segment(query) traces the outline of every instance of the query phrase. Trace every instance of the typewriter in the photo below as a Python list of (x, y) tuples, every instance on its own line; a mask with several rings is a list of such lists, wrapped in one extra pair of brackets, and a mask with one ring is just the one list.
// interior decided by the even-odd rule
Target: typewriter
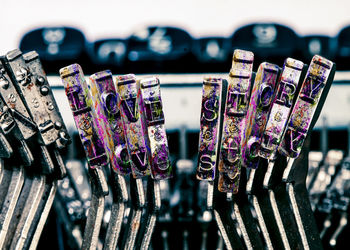
[(88, 42), (80, 30), (70, 27), (42, 27), (24, 34), (18, 49), (11, 51), (1, 58), (1, 165), (0, 185), (4, 191), (0, 197), (1, 211), (0, 246), (5, 249), (44, 249), (48, 247), (60, 249), (320, 249), (345, 249), (349, 226), (349, 180), (350, 120), (346, 113), (350, 91), (349, 83), (350, 75), (347, 71), (348, 27), (343, 28), (336, 37), (317, 35), (299, 36), (289, 27), (276, 23), (253, 23), (239, 28), (229, 37), (204, 37), (197, 39), (181, 28), (168, 26), (151, 26), (136, 32), (128, 38), (111, 38)]

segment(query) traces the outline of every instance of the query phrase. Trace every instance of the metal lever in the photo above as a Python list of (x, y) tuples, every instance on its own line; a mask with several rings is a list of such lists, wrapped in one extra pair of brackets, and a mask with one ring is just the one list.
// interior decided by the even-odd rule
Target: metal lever
[[(313, 57), (296, 103), (293, 109), (292, 114), (288, 122), (288, 126), (281, 144), (279, 151), (292, 158), (297, 157), (301, 151), (304, 141), (307, 137), (307, 132), (312, 129), (318, 118), (328, 93), (329, 89), (334, 77), (335, 65), (330, 61), (317, 55)], [(302, 241), (303, 247), (311, 249), (321, 249), (322, 247), (319, 237), (318, 231), (308, 199), (308, 195), (305, 183), (307, 172), (308, 156), (307, 147), (304, 147), (303, 155), (297, 159), (293, 165), (289, 164), (285, 169), (283, 175), (283, 180), (286, 184), (286, 190), (289, 201)], [(309, 112), (304, 112), (306, 107)]]
[(122, 225), (126, 203), (128, 202), (128, 194), (124, 176), (130, 173), (131, 169), (129, 155), (127, 151), (125, 138), (121, 115), (118, 106), (118, 100), (119, 98), (115, 88), (111, 72), (109, 71), (103, 71), (91, 75), (89, 79), (89, 83), (94, 109), (96, 113), (99, 131), (100, 136), (105, 144), (110, 161), (111, 171), (111, 181), (113, 200), (110, 221), (108, 226), (104, 245), (104, 249), (114, 249), (117, 245)]
[[(251, 86), (251, 81), (253, 56), (251, 52), (235, 51), (234, 54), (234, 59), (230, 75), (227, 99), (226, 114), (232, 115), (234, 121), (231, 127), (235, 128), (233, 131), (233, 148), (237, 148), (237, 152), (228, 151), (227, 155), (235, 158), (233, 165), (237, 165), (237, 171), (232, 171), (236, 176), (234, 181), (230, 181), (229, 174), (226, 174), (219, 166), (219, 171), (221, 171), (219, 178), (219, 187), (220, 191), (227, 191), (232, 203), (232, 212), (236, 219), (243, 241), (248, 249), (257, 248), (263, 248), (264, 244), (260, 236), (257, 225), (251, 212), (249, 202), (245, 193), (246, 179), (246, 169), (240, 167), (245, 162), (240, 160), (245, 157), (246, 153), (245, 143), (246, 139), (244, 135), (249, 117), (249, 111), (252, 104), (248, 106)], [(225, 161), (225, 157), (222, 157), (224, 164), (228, 164)], [(256, 82), (260, 81), (259, 77), (254, 79)], [(238, 98), (231, 98), (236, 93)], [(226, 155), (224, 150), (221, 155), (222, 156)], [(243, 58), (247, 56), (250, 60)], [(226, 126), (224, 122), (224, 132)], [(247, 70), (245, 72), (242, 68)], [(220, 149), (223, 150), (224, 146)], [(231, 105), (232, 107), (228, 110)]]
[[(52, 168), (53, 164), (51, 158), (56, 159), (55, 163), (55, 174), (58, 178), (62, 178), (65, 174), (65, 167), (58, 151), (54, 149), (51, 156), (45, 146), (40, 146), (41, 152), (41, 158), (34, 161), (34, 165), (41, 167), (38, 169), (34, 168), (26, 171), (26, 176), (23, 188), (16, 207), (6, 238), (5, 244), (6, 248), (14, 249), (23, 247), (27, 239), (32, 237), (31, 233), (35, 233), (32, 229), (37, 225), (34, 221), (38, 222), (35, 215), (38, 211), (44, 196), (46, 178), (42, 173)], [(7, 53), (5, 63), (7, 69), (13, 79), (14, 86), (22, 98), (25, 94), (20, 88), (20, 84), (24, 85), (28, 84), (32, 95), (28, 94), (28, 97), (39, 95), (38, 82), (35, 83), (32, 77), (37, 76), (37, 71), (41, 72), (42, 79), (46, 81), (40, 83), (45, 89), (45, 93), (41, 91), (41, 99), (32, 99), (34, 106), (41, 115), (41, 118), (51, 122), (55, 122), (55, 129), (59, 131), (65, 137), (61, 138), (55, 134), (51, 135), (51, 141), (58, 137), (62, 142), (60, 148), (63, 148), (69, 141), (69, 137), (66, 132), (64, 125), (51, 91), (49, 87), (38, 56), (36, 52), (32, 52), (22, 55), (18, 49)], [(15, 135), (12, 141), (20, 145), (19, 155), (30, 156), (30, 152), (26, 145), (22, 140), (24, 131), (20, 134), (18, 128), (14, 126), (15, 130), (11, 133)], [(31, 113), (31, 118), (33, 118), (33, 106), (27, 103), (28, 101), (23, 98), (23, 102), (27, 108), (27, 113)], [(40, 140), (36, 142), (32, 139), (29, 146), (34, 147), (39, 144), (50, 146), (48, 141), (44, 142)], [(50, 105), (51, 117), (47, 118), (49, 115), (46, 111), (39, 103), (45, 102)], [(36, 117), (33, 121), (36, 127), (41, 129), (42, 125), (41, 120)], [(28, 164), (32, 161), (29, 157), (24, 157), (24, 162)], [(23, 72), (19, 69), (25, 69), (25, 75)], [(51, 179), (48, 183), (51, 185)]]
[[(297, 88), (303, 66), (302, 62), (287, 57), (276, 89), (276, 93), (272, 99), (271, 89), (267, 88), (265, 92), (266, 98), (260, 101), (256, 96), (253, 102), (258, 107), (260, 107), (262, 113), (267, 117), (261, 121), (266, 120), (266, 126), (259, 120), (260, 116), (255, 117), (257, 123), (252, 123), (252, 127), (256, 127), (254, 132), (257, 136), (253, 137), (253, 142), (256, 142), (256, 154), (251, 156), (252, 162), (247, 158), (248, 165), (258, 167), (255, 169), (251, 169), (247, 185), (247, 193), (250, 195), (264, 239), (268, 249), (278, 248), (288, 248), (290, 247), (280, 214), (274, 214), (275, 205), (270, 202), (268, 191), (263, 189), (263, 185), (264, 177), (268, 171), (272, 168), (276, 157), (277, 148), (287, 122), (293, 102), (293, 97)], [(264, 74), (268, 77), (272, 72), (267, 71)], [(269, 111), (269, 102), (271, 105), (271, 111)], [(269, 165), (267, 159), (271, 160)], [(263, 89), (260, 95), (262, 98)], [(280, 230), (276, 230), (278, 227)]]
[(134, 178), (130, 178), (130, 187), (132, 206), (128, 221), (122, 246), (126, 249), (132, 249), (135, 247), (137, 235), (140, 228), (141, 216), (145, 208), (146, 203), (143, 184), (141, 178), (150, 174), (150, 167), (148, 154), (145, 134), (146, 132), (145, 123), (142, 122), (142, 117), (140, 113), (140, 96), (138, 96), (138, 88), (135, 75), (129, 74), (131, 75), (118, 76), (116, 79), (116, 83), (120, 99), (118, 106), (122, 116), (124, 131), (126, 137), (127, 147), (131, 162), (131, 169)]
[(150, 77), (139, 81), (141, 100), (140, 106), (143, 112), (142, 111), (143, 124), (145, 125), (147, 133), (145, 133), (147, 137), (146, 140), (150, 157), (151, 175), (152, 179), (148, 178), (147, 191), (147, 198), (148, 202), (146, 212), (145, 220), (142, 224), (146, 226), (140, 230), (138, 244), (141, 249), (148, 249), (150, 246), (151, 239), (159, 212), (161, 208), (161, 203), (160, 182), (173, 177), (172, 166), (169, 159), (169, 152), (167, 139), (165, 130), (163, 108), (160, 90), (160, 83), (158, 78)]
[(97, 135), (99, 131), (97, 125), (97, 118), (92, 106), (92, 101), (81, 67), (77, 64), (73, 64), (60, 70), (61, 79), (65, 87), (67, 96), (73, 113), (74, 118), (85, 152), (90, 169), (92, 192), (92, 200), (84, 233), (82, 247), (84, 249), (95, 249), (98, 242), (98, 236), (102, 220), (102, 217), (104, 209), (104, 198), (108, 193), (108, 187), (101, 167), (108, 165), (108, 157), (106, 153), (105, 145), (101, 138)]
[(226, 246), (229, 249), (243, 249), (243, 245), (240, 243), (240, 239), (235, 229), (235, 226), (229, 212), (232, 209), (226, 199), (226, 194), (215, 191), (215, 202), (213, 205), (214, 191), (214, 180), (215, 180), (219, 140), (220, 136), (220, 120), (222, 79), (212, 78), (205, 78), (203, 84), (203, 91), (201, 117), (199, 151), (199, 155), (196, 178), (202, 181), (206, 181), (206, 185), (207, 187), (205, 201), (206, 199), (206, 211), (212, 214), (215, 219)]

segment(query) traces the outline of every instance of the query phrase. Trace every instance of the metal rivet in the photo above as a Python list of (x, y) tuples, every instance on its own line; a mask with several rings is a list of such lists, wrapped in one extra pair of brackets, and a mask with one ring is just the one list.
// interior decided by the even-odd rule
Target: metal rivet
[(41, 94), (45, 96), (49, 93), (49, 88), (46, 86), (42, 86), (40, 89)]
[(48, 108), (50, 111), (54, 110), (54, 106), (52, 102), (48, 102), (48, 104), (47, 102)]
[(45, 82), (45, 78), (41, 76), (38, 76), (36, 79), (37, 84), (39, 85), (43, 85)]
[(6, 79), (2, 78), (0, 78), (0, 85), (3, 89), (7, 89), (9, 87), (9, 83)]
[[(56, 128), (57, 129), (63, 128), (62, 127), (62, 123), (58, 121), (57, 120), (54, 124)], [(64, 133), (64, 132), (63, 131), (63, 133)]]
[(15, 103), (16, 102), (16, 98), (14, 94), (10, 93), (12, 94), (9, 94), (8, 99), (9, 97), (9, 101), (12, 103)]

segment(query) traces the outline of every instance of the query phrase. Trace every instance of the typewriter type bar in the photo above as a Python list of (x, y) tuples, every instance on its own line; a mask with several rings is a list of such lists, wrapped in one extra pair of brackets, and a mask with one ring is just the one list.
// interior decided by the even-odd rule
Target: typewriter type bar
[(125, 236), (123, 240), (123, 248), (133, 248), (136, 243), (142, 215), (145, 209), (146, 199), (144, 192), (144, 187), (141, 178), (150, 175), (150, 170), (149, 155), (150, 149), (148, 147), (146, 127), (140, 108), (142, 108), (141, 99), (141, 92), (134, 74), (128, 74), (130, 75), (118, 76), (116, 79), (116, 83), (120, 99), (118, 106), (121, 112), (124, 130), (126, 137), (128, 151), (131, 161), (131, 168), (134, 178), (130, 178), (130, 192), (132, 203), (132, 208), (129, 217)]
[[(11, 146), (10, 142), (9, 141), (6, 137), (5, 135), (7, 134), (6, 132), (12, 129), (16, 125), (12, 116), (9, 111), (9, 109), (0, 96), (0, 148), (0, 158), (8, 158), (12, 155), (14, 150)], [(3, 80), (1, 79), (0, 79), (1, 82)]]
[[(274, 161), (270, 161), (269, 165), (266, 159), (259, 159), (257, 169), (251, 169), (247, 183), (246, 191), (250, 195), (255, 212), (256, 212), (259, 225), (268, 249), (278, 248), (288, 248), (289, 244), (283, 228), (283, 224), (279, 223), (281, 220), (279, 216), (275, 216), (273, 212), (273, 208), (269, 198), (268, 191), (263, 188), (263, 181), (269, 167), (273, 166)], [(288, 81), (296, 84), (299, 82), (302, 66), (302, 62), (289, 58), (285, 62), (272, 106), (267, 124), (263, 135), (269, 134), (275, 135), (283, 132), (288, 119), (288, 113), (280, 116), (271, 115), (275, 110), (280, 111), (280, 106), (276, 101), (284, 90), (282, 81), (284, 81), (288, 76)], [(269, 160), (275, 160), (275, 155), (277, 150), (278, 144), (277, 140), (274, 141), (277, 146), (273, 147), (269, 145), (269, 151), (266, 150), (266, 144), (264, 144), (264, 137), (259, 152), (259, 157), (261, 157), (262, 153), (266, 154), (267, 152), (274, 157)], [(287, 94), (286, 98), (290, 98), (291, 106), (293, 103), (293, 96), (288, 96)], [(297, 65), (301, 65), (300, 68), (296, 67)], [(287, 88), (287, 93), (291, 94)], [(281, 230), (276, 230), (280, 226)], [(276, 122), (274, 118), (278, 118)]]
[(168, 145), (164, 123), (165, 123), (164, 118), (163, 108), (160, 89), (160, 83), (158, 78), (153, 77), (149, 78), (140, 80), (140, 86), (145, 123), (147, 127), (147, 132), (151, 158), (150, 156), (151, 170), (152, 178), (156, 180), (162, 180), (167, 179), (172, 177), (172, 167), (169, 158), (169, 152)]
[(23, 165), (28, 166), (32, 164), (34, 160), (33, 155), (28, 146), (26, 141), (28, 141), (33, 138), (36, 133), (36, 126), (32, 121), (23, 102), (22, 101), (5, 67), (6, 63), (6, 59), (1, 57), (0, 64), (0, 80), (1, 84), (0, 89), (0, 98), (3, 103), (1, 119), (1, 129), (5, 137), (10, 144), (13, 150), (18, 152), (22, 161)]
[[(131, 173), (130, 161), (127, 149), (121, 114), (118, 105), (119, 96), (115, 88), (111, 71), (107, 71), (109, 70), (96, 73), (90, 77), (91, 92), (93, 99), (94, 107), (99, 108), (98, 112), (99, 118), (105, 125), (105, 132), (108, 138), (108, 142), (109, 146), (108, 151), (112, 167), (118, 174), (125, 175)], [(102, 130), (101, 133), (105, 133)]]
[(110, 71), (104, 71), (93, 74), (89, 77), (90, 83), (90, 87), (95, 114), (96, 114), (100, 137), (104, 143), (110, 160), (110, 164), (113, 171), (110, 178), (111, 182), (113, 198), (112, 210), (105, 241), (105, 249), (110, 248), (115, 248), (118, 242), (123, 220), (121, 219), (124, 215), (125, 208), (125, 204), (128, 200), (128, 196), (126, 184), (123, 175), (130, 173), (130, 165), (129, 156), (126, 148), (121, 120), (120, 112), (117, 105), (117, 95), (115, 89), (112, 75)]
[[(306, 180), (308, 168), (307, 152), (301, 152), (308, 133), (313, 127), (317, 120), (322, 108), (334, 77), (335, 69), (335, 65), (330, 61), (317, 55), (312, 59), (291, 116), (288, 123), (288, 127), (284, 135), (279, 151), (284, 154), (290, 157), (288, 164), (283, 173), (283, 182), (285, 182), (287, 196), (290, 206), (289, 206), (294, 216), (301, 239), (303, 248), (318, 249), (322, 247), (318, 231), (309, 200), (308, 193), (306, 187)], [(299, 157), (294, 161), (295, 157)]]
[(297, 99), (290, 118), (288, 122), (288, 126), (278, 151), (284, 155), (295, 159), (300, 153), (302, 147), (313, 116), (317, 106), (317, 104), (321, 95), (333, 66), (332, 62), (319, 56), (314, 56), (310, 65), (305, 79), (302, 85), (300, 93)]
[(95, 119), (92, 108), (92, 100), (81, 68), (78, 64), (74, 64), (61, 69), (60, 73), (65, 89), (68, 100), (73, 113), (74, 118), (88, 162), (89, 166), (94, 169), (95, 168), (104, 166), (108, 164), (108, 157), (105, 151), (103, 142), (98, 133), (100, 130)]
[[(33, 51), (27, 53), (23, 55), (24, 60), (30, 72), (33, 85), (32, 85), (31, 90), (41, 94), (39, 96), (42, 103), (46, 104), (46, 110), (48, 116), (46, 124), (39, 124), (39, 130), (43, 131), (50, 128), (53, 133), (57, 138), (54, 138), (55, 142), (55, 147), (59, 149), (65, 148), (67, 144), (70, 143), (70, 139), (68, 133), (54, 97), (52, 91), (50, 87), (45, 73), (41, 63), (37, 52)], [(55, 128), (52, 131), (52, 125)]]
[(221, 192), (230, 192), (237, 193), (240, 175), (241, 164), (240, 157), (241, 153), (242, 137), (246, 121), (246, 116), (248, 109), (249, 95), (251, 83), (252, 67), (254, 56), (252, 52), (238, 50), (234, 51), (232, 66), (229, 77), (228, 84), (228, 89), (224, 114), (222, 135), (221, 142), (221, 147), (219, 159), (219, 185), (218, 187)]
[(203, 84), (201, 116), (200, 121), (199, 150), (197, 173), (196, 175), (198, 180), (207, 180), (212, 181), (215, 179), (215, 175), (218, 151), (220, 122), (221, 104), (222, 79), (218, 78), (211, 78), (209, 77), (204, 79)]
[(123, 120), (124, 127), (124, 131), (126, 135), (127, 146), (130, 158), (131, 158), (131, 167), (134, 178), (138, 178), (146, 176), (150, 174), (150, 168), (147, 145), (145, 134), (146, 129), (144, 123), (143, 125), (142, 118), (140, 112), (140, 93), (138, 93), (138, 88), (135, 76), (131, 74), (123, 76), (119, 76), (116, 78), (116, 82), (118, 90), (120, 97), (120, 103), (118, 104)]
[(242, 165), (249, 168), (257, 168), (259, 159), (258, 155), (263, 134), (270, 110), (271, 105), (273, 98), (276, 83), (278, 78), (279, 70), (277, 65), (266, 63), (262, 63), (259, 67), (256, 77), (249, 104), (243, 144), (242, 151)]
[(293, 103), (294, 95), (295, 95), (304, 64), (300, 61), (291, 58), (287, 58), (284, 64), (282, 73), (279, 82), (277, 86), (276, 93), (269, 116), (264, 133), (262, 138), (261, 145), (259, 152), (259, 156), (269, 160), (273, 160), (277, 149), (281, 140)]
[(104, 209), (104, 196), (108, 194), (108, 186), (103, 172), (101, 168), (108, 164), (108, 158), (103, 141), (104, 138), (99, 138), (99, 133), (103, 128), (99, 127), (96, 115), (92, 107), (92, 100), (81, 68), (78, 64), (74, 64), (61, 69), (60, 72), (61, 78), (65, 88), (67, 97), (71, 107), (74, 118), (85, 152), (88, 163), (90, 167), (89, 171), (91, 178), (92, 193), (91, 204), (85, 228), (82, 246), (83, 249), (95, 249), (97, 246), (99, 233), (101, 225)]
[(147, 129), (148, 140), (145, 141), (149, 143), (147, 146), (150, 155), (151, 171), (151, 175), (152, 179), (148, 179), (147, 188), (147, 193), (148, 205), (144, 222), (141, 222), (144, 226), (140, 229), (138, 243), (141, 249), (148, 249), (159, 213), (161, 206), (160, 182), (165, 180), (171, 178), (173, 174), (169, 156), (168, 142), (167, 141), (163, 108), (160, 90), (160, 83), (158, 78), (154, 77), (150, 77), (139, 81), (140, 86), (141, 98), (140, 104), (142, 112), (143, 123)]

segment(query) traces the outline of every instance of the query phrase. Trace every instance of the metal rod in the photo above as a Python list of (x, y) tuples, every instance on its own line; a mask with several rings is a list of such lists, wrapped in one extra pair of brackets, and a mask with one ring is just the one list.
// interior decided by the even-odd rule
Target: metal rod
[(125, 233), (126, 233), (123, 240), (123, 245), (122, 249), (134, 249), (136, 242), (137, 235), (139, 231), (142, 214), (145, 208), (146, 203), (143, 184), (142, 179), (138, 179), (130, 178), (130, 188), (132, 205)]
[(113, 172), (112, 169), (111, 174), (112, 183), (111, 181), (113, 200), (113, 204), (112, 204), (110, 221), (107, 229), (106, 236), (103, 249), (116, 249), (118, 243), (123, 222), (126, 205), (128, 201), (128, 193), (124, 177), (121, 176)]

